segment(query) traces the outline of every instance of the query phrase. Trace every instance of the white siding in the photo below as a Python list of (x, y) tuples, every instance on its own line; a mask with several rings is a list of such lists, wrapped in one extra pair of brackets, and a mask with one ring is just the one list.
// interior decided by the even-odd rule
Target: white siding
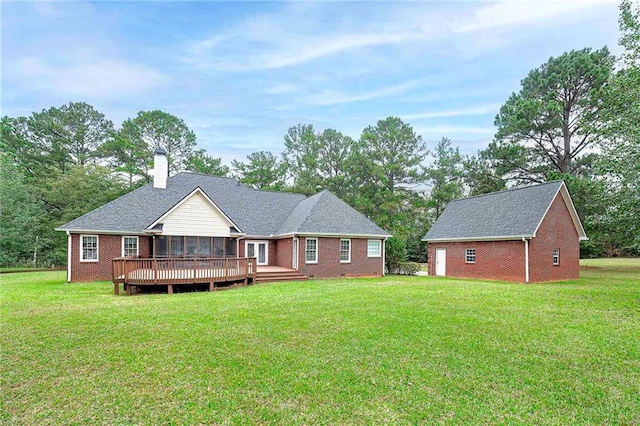
[(203, 236), (213, 236), (226, 237), (230, 236), (230, 228), (232, 225), (201, 193), (195, 192), (192, 196), (185, 201), (162, 220), (163, 226), (162, 235)]

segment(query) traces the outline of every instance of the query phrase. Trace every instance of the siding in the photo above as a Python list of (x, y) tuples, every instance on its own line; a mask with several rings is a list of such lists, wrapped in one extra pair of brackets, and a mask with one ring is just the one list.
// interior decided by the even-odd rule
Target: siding
[(162, 235), (193, 236), (209, 236), (226, 237), (230, 236), (230, 228), (232, 225), (201, 193), (196, 192), (168, 215), (164, 218)]

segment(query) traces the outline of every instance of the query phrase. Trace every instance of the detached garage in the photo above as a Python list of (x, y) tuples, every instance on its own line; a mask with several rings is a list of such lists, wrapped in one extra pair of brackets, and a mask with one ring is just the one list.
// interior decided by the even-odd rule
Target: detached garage
[(547, 183), (488, 194), (452, 201), (422, 240), (428, 242), (429, 275), (513, 281), (525, 283), (577, 279), (579, 275), (579, 242), (587, 238), (564, 181), (553, 181)]

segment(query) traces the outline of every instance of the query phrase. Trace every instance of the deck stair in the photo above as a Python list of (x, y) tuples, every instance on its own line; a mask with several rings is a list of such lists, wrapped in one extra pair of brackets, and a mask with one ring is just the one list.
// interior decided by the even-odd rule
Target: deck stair
[(257, 284), (262, 283), (284, 281), (296, 281), (307, 280), (307, 277), (296, 270), (292, 269), (272, 267), (258, 267), (258, 269), (255, 281)]

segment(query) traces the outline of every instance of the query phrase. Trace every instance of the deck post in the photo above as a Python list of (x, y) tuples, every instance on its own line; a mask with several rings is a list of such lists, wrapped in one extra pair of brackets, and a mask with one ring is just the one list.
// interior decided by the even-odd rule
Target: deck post
[(130, 296), (131, 294), (131, 285), (126, 283), (124, 285), (126, 292), (127, 296)]
[(168, 294), (173, 294), (173, 284), (168, 284)]
[(214, 291), (214, 283), (215, 282), (211, 281), (209, 283), (209, 290), (210, 292)]
[(154, 257), (153, 261), (154, 279), (154, 284), (158, 285), (158, 268), (157, 261), (155, 258), (155, 254)]
[(197, 282), (197, 276), (198, 264), (198, 260), (196, 259), (193, 260), (194, 267), (193, 270), (193, 283), (196, 284)]
[(119, 295), (119, 283), (116, 281), (114, 281), (114, 295)]

